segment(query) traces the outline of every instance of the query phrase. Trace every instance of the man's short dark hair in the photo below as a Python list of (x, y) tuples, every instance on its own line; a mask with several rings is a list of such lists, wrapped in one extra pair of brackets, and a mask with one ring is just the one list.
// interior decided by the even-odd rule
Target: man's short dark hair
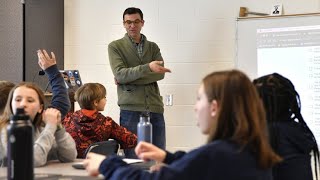
[(141, 18), (142, 21), (143, 19), (143, 15), (142, 11), (138, 8), (132, 7), (130, 7), (126, 9), (123, 14), (123, 19), (124, 21), (124, 16), (128, 14), (131, 15), (131, 14), (135, 14), (139, 13), (139, 14)]

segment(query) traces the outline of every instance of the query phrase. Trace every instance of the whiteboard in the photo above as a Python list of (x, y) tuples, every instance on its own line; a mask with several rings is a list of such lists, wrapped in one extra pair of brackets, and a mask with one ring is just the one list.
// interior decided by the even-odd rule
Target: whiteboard
[(271, 73), (276, 72), (290, 79), (293, 83), (297, 91), (300, 95), (302, 107), (302, 114), (305, 120), (316, 137), (317, 141), (320, 142), (320, 14), (303, 14), (305, 15), (276, 16), (261, 18), (240, 18), (237, 20), (236, 43), (236, 67), (246, 73), (252, 79)]
[(236, 67), (246, 72), (248, 76), (252, 79), (258, 77), (257, 70), (257, 30), (260, 29), (276, 28), (295, 27), (307, 26), (320, 25), (320, 14), (316, 13), (314, 14), (305, 14), (297, 15), (277, 16), (259, 17), (245, 18), (238, 18), (236, 24), (237, 28), (236, 33)]

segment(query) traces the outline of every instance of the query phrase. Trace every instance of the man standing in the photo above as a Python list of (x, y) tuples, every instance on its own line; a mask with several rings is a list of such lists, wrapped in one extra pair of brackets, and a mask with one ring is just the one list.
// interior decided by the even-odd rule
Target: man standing
[[(153, 127), (153, 144), (165, 150), (166, 139), (165, 138), (165, 125), (163, 113), (164, 108), (157, 81), (163, 79), (166, 72), (171, 72), (170, 69), (165, 68), (163, 64), (163, 59), (161, 55), (160, 50), (156, 43), (147, 40), (146, 36), (140, 33), (141, 30), (144, 25), (143, 14), (139, 8), (130, 7), (125, 10), (123, 14), (123, 25), (127, 32), (123, 38), (111, 42), (108, 47), (109, 60), (115, 79), (117, 86), (118, 100), (118, 104), (120, 107), (120, 124), (132, 132), (137, 133), (137, 126), (141, 113), (148, 112), (150, 116), (150, 120)], [(130, 158), (134, 158), (136, 157), (133, 149), (129, 150), (125, 150), (126, 157)]]

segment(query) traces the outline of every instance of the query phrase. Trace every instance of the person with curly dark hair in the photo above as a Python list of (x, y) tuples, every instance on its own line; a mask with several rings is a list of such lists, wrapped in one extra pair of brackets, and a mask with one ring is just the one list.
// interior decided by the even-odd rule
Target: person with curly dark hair
[(278, 73), (274, 73), (258, 78), (253, 81), (263, 101), (265, 108), (269, 131), (270, 141), (273, 149), (283, 158), (283, 162), (277, 165), (273, 169), (273, 174), (274, 180), (283, 180), (287, 179), (294, 180), (312, 180), (313, 178), (311, 163), (311, 153), (313, 154), (315, 166), (315, 175), (318, 180), (317, 170), (319, 172), (319, 154), (317, 142), (312, 132), (305, 121), (301, 113), (301, 104), (299, 95), (291, 81)]

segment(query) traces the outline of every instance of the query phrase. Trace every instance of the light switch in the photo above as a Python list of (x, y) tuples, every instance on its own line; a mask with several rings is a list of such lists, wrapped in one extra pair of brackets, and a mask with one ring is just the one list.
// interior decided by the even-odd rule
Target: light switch
[(165, 102), (166, 106), (172, 106), (173, 104), (173, 94), (167, 94), (166, 97), (166, 104)]

